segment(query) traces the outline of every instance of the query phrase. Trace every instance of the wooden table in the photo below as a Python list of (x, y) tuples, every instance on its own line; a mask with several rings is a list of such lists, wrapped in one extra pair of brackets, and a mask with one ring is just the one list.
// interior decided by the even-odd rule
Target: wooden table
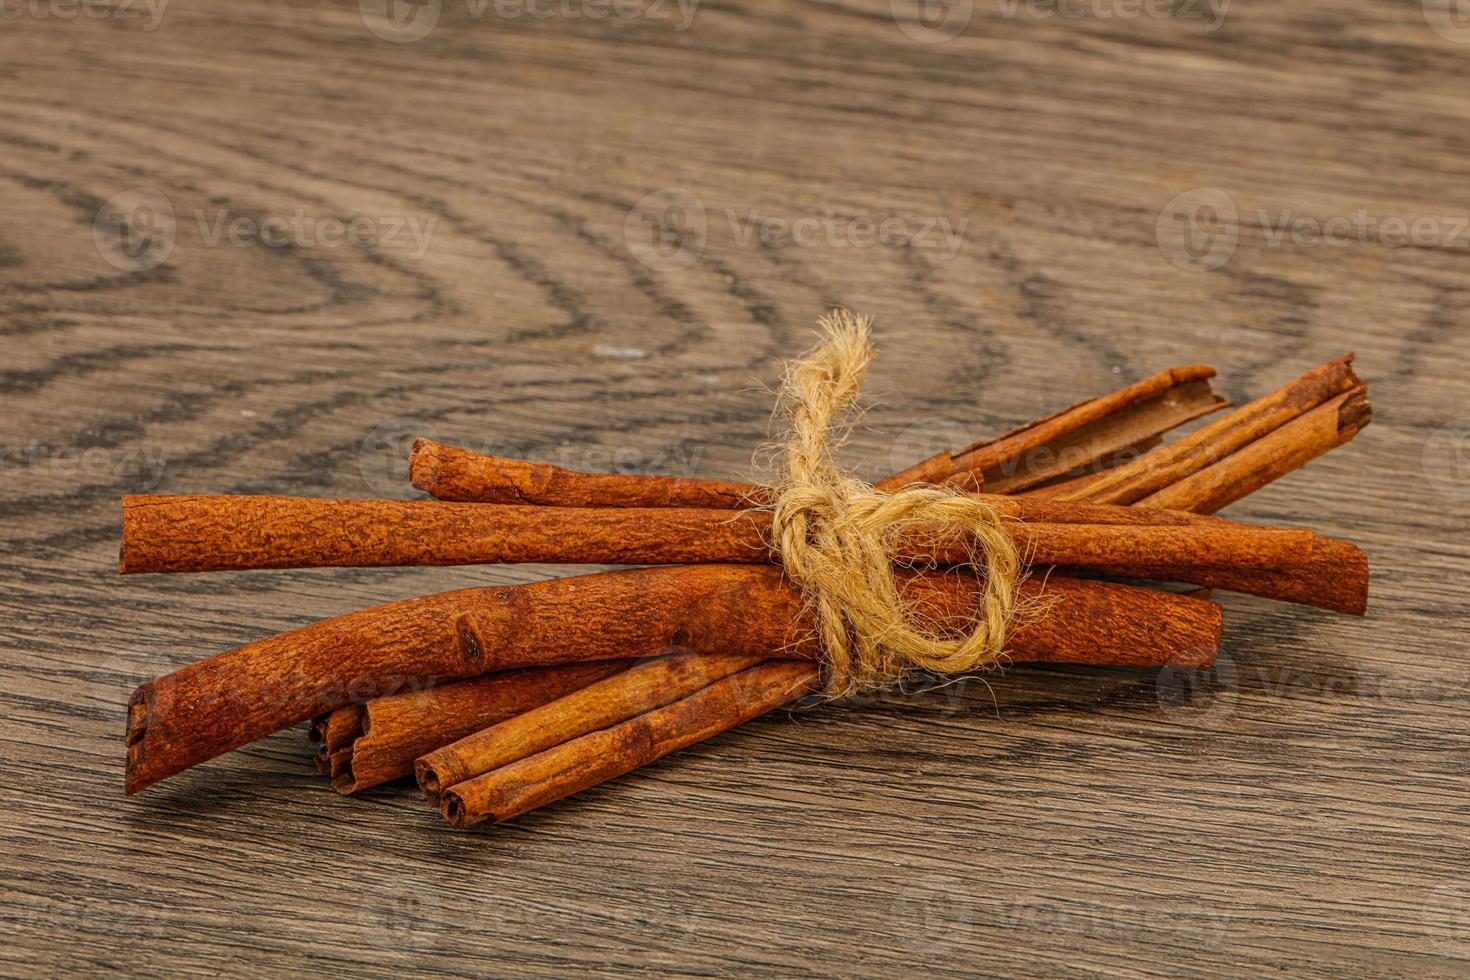
[[(1203, 0), (1170, 19), (1129, 1), (958, 3), (917, 21), (899, 5), (758, 0), (614, 9), (598, 0), (405, 5), (394, 20), (381, 2), (186, 4), (113, 10), (8, 0), (0, 40), (0, 361), (3, 512), (3, 970), (9, 972), (570, 974), (664, 972), (850, 975), (1119, 973), (1457, 974), (1470, 956), (1466, 605), (1470, 454), (1467, 211), (1470, 33), (1429, 2), (1235, 0), (1221, 23)], [(764, 719), (504, 827), (454, 833), (402, 786), (340, 799), (312, 770), (302, 729), (283, 732), (128, 799), (122, 795), (122, 709), (132, 686), (206, 654), (364, 605), (468, 584), (536, 580), (549, 568), (350, 570), (118, 577), (118, 496), (148, 490), (408, 497), (402, 453), (411, 435), (576, 466), (739, 477), (766, 434), (777, 359), (805, 348), (815, 316), (836, 303), (875, 313), (883, 351), (868, 388), (876, 403), (845, 458), (871, 476), (1177, 363), (1213, 362), (1226, 395), (1245, 399), (1349, 348), (1373, 386), (1378, 420), (1355, 442), (1230, 511), (1356, 539), (1373, 555), (1373, 612), (1358, 620), (1229, 595), (1223, 666), (1204, 678), (1030, 668), (917, 696)]]

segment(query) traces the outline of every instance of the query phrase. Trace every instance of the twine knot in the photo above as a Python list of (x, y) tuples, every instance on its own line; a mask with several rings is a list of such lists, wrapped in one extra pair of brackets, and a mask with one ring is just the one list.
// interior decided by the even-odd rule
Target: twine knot
[[(914, 486), (889, 494), (839, 470), (833, 454), (849, 433), (852, 407), (873, 356), (869, 319), (838, 309), (819, 321), (825, 340), (803, 358), (787, 364), (779, 400), (788, 417), (790, 433), (782, 445), (783, 471), (775, 486), (772, 520), (774, 541), (784, 567), (815, 612), (825, 656), (826, 694), (835, 697), (870, 691), (902, 682), (914, 670), (957, 674), (993, 663), (1004, 650), (1007, 626), (1015, 610), (1020, 560), (995, 508), (952, 487)], [(974, 543), (971, 564), (982, 573), (983, 591), (973, 626), (961, 636), (929, 622), (918, 607), (904, 598), (894, 571), (901, 537), (911, 542), (915, 533), (970, 536)]]

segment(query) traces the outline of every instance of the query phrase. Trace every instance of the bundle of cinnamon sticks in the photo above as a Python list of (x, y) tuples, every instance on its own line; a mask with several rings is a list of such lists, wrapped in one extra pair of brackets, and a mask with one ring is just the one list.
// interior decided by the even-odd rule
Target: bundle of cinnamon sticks
[[(584, 473), (419, 441), (411, 453), (410, 479), (428, 501), (342, 500), (239, 496), (129, 496), (123, 500), (122, 572), (520, 562), (649, 566), (511, 586), (466, 589), (371, 607), (217, 654), (140, 687), (129, 702), (126, 789), (135, 791), (254, 739), (309, 718), (320, 770), (345, 794), (414, 775), (428, 801), (456, 826), (507, 819), (600, 783), (821, 689), (824, 652), (801, 594), (783, 574), (769, 543), (768, 489), (717, 480)], [(971, 446), (939, 454), (875, 484), (885, 490), (921, 483), (954, 485), (994, 505), (1032, 573), (1020, 586), (1044, 610), (1011, 633), (1008, 659), (1142, 669), (1210, 667), (1220, 643), (1224, 614), (1208, 590), (1230, 590), (1359, 615), (1367, 609), (1368, 561), (1356, 546), (1299, 528), (1265, 528), (1210, 515), (1354, 436), (1371, 418), (1366, 385), (1353, 374), (1350, 355), (1315, 368), (1283, 387), (1167, 443), (1174, 429), (1227, 407), (1211, 390), (1208, 366), (1178, 367)], [(978, 583), (963, 541), (928, 534), (901, 544), (900, 588), (944, 629), (963, 630), (974, 612)]]

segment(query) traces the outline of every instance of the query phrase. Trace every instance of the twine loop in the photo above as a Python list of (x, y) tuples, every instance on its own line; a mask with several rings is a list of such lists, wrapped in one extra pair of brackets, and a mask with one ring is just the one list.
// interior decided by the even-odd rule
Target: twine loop
[[(889, 494), (839, 470), (833, 452), (846, 439), (858, 390), (873, 357), (869, 320), (841, 309), (820, 320), (824, 342), (799, 360), (787, 364), (780, 396), (791, 429), (781, 447), (783, 470), (775, 486), (772, 519), (774, 541), (787, 575), (799, 586), (814, 611), (824, 651), (827, 695), (837, 697), (892, 686), (916, 670), (958, 674), (992, 664), (1004, 650), (1007, 627), (1014, 613), (1021, 562), (995, 508), (952, 487), (914, 486)], [(984, 589), (972, 627), (961, 636), (928, 622), (922, 609), (904, 598), (894, 571), (901, 540), (912, 543), (919, 534), (936, 538), (966, 534), (974, 542), (971, 561)]]

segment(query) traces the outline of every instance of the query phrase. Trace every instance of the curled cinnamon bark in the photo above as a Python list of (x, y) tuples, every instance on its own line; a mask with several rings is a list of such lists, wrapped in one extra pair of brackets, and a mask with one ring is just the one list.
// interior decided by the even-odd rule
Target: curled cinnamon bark
[(769, 658), (765, 654), (693, 653), (656, 658), (633, 667), (614, 678), (617, 683), (598, 682), (536, 708), (465, 736), (419, 758), (412, 767), (418, 783), (432, 806), (438, 807), (441, 787), (451, 786), (492, 769), (496, 769), (595, 730), (606, 728), (684, 697), (724, 677), (746, 669)]
[(334, 788), (346, 795), (412, 774), (415, 759), (453, 741), (538, 708), (629, 668), (635, 660), (619, 659), (506, 671), (347, 705), (321, 717), (313, 729), (324, 746), (317, 765), (331, 776)]
[(488, 820), (499, 823), (625, 773), (793, 701), (819, 686), (819, 676), (810, 664), (775, 659), (715, 682), (687, 697), (618, 724), (579, 737), (453, 786), (443, 794), (443, 814), (453, 825), (462, 827)]
[[(264, 639), (205, 659), (140, 686), (129, 701), (127, 787), (130, 793), (275, 731), (348, 703), (500, 670), (689, 650), (815, 658), (819, 651), (813, 623), (796, 591), (774, 566), (698, 565), (674, 568), (635, 569), (550, 580), (521, 586), (466, 589), (372, 607)], [(1222, 626), (1220, 610), (1213, 602), (1143, 588), (1053, 577), (1021, 584), (1022, 596), (1047, 596), (1046, 614), (1012, 632), (1012, 659), (1154, 668), (1178, 659), (1198, 665), (1211, 663)], [(960, 572), (899, 573), (905, 594), (925, 606), (940, 624), (964, 622), (975, 602), (976, 579)]]
[[(878, 488), (892, 490), (914, 483), (960, 482), (970, 489), (1011, 492), (1075, 469), (1098, 465), (1120, 453), (1157, 441), (1164, 432), (1229, 404), (1208, 387), (1215, 371), (1204, 364), (1169, 369), (1129, 386), (1019, 427), (994, 440), (974, 444), (952, 454), (948, 450), (877, 483)], [(737, 509), (770, 503), (766, 489), (753, 484), (708, 479), (577, 472), (552, 465), (466, 451), (420, 438), (410, 453), (410, 478), (413, 486), (445, 501), (585, 507), (711, 507)]]
[(1213, 512), (1249, 494), (1333, 448), (1346, 443), (1371, 421), (1372, 412), (1365, 385), (1360, 385), (1303, 414), (1224, 458), (1139, 500), (1139, 506), (1151, 508), (1179, 506), (1181, 502), (1190, 503), (1190, 509)]
[[(418, 475), (416, 484), (444, 502), (482, 502), (547, 507), (595, 507), (599, 508), (688, 507), (739, 510), (769, 503), (767, 489), (756, 485), (653, 476), (584, 473), (517, 459), (484, 455), (419, 439), (412, 453)], [(1222, 520), (1185, 512), (1055, 500), (1040, 496), (1018, 496), (973, 492), (973, 496), (995, 507), (1001, 515), (1028, 522), (1127, 525), (1199, 526)], [(709, 484), (710, 492), (685, 490), (691, 484)], [(524, 480), (502, 475), (523, 472), (534, 474)]]
[(708, 479), (577, 472), (548, 464), (472, 452), (418, 438), (411, 449), (409, 463), (411, 485), (445, 501), (580, 507), (687, 507), (741, 509), (768, 501), (763, 489), (753, 484)]
[[(1154, 501), (1151, 495), (1160, 494), (1159, 501), (1178, 500), (1194, 494), (1189, 478), (1215, 480), (1216, 475), (1197, 475), (1230, 459), (1232, 454), (1250, 447), (1279, 428), (1350, 391), (1359, 392), (1357, 403), (1366, 406), (1366, 387), (1352, 371), (1352, 353), (1312, 369), (1280, 389), (1231, 412), (1183, 438), (1105, 472), (1083, 477), (1045, 495), (1057, 500), (1166, 507), (1178, 504)], [(1259, 446), (1231, 464), (1236, 471), (1270, 472), (1265, 483), (1307, 460), (1262, 451)], [(1339, 441), (1320, 440), (1320, 452), (1349, 438), (1368, 420), (1366, 415)], [(1297, 441), (1289, 436), (1267, 447)]]
[[(1014, 430), (996, 439), (966, 448), (953, 456), (947, 480), (973, 490), (982, 487), (991, 493), (1014, 493), (1078, 470), (1084, 470), (1157, 443), (1160, 436), (1178, 426), (1225, 407), (1230, 403), (1214, 394), (1208, 382), (1216, 372), (1205, 364), (1171, 369), (1106, 396), (1085, 402)], [(878, 485), (885, 489), (894, 489), (886, 482)]]
[[(777, 559), (768, 544), (772, 519), (767, 512), (685, 508), (579, 508), (447, 503), (436, 501), (348, 500), (241, 495), (125, 496), (120, 567), (126, 573), (352, 566), (452, 565), (494, 563), (650, 564), (770, 562)], [(1008, 521), (1004, 527), (1028, 562), (1077, 568), (1146, 566), (1173, 568), (1184, 582), (1195, 568), (1282, 569), (1306, 563), (1315, 537), (1310, 530), (1265, 528), (1234, 522), (1193, 523), (1189, 525), (1095, 525)], [(900, 544), (900, 560), (910, 563), (967, 563), (969, 541), (916, 533)]]
[[(1319, 536), (1310, 561), (1304, 566), (1284, 571), (1249, 571), (1229, 569), (1212, 569), (1192, 577), (1209, 580), (1208, 587), (1265, 597), (1360, 616), (1367, 612), (1370, 571), (1366, 553), (1349, 541)], [(1175, 579), (1171, 569), (1136, 568), (1126, 571), (1119, 569), (1101, 570), (1124, 577), (1170, 581)]]

